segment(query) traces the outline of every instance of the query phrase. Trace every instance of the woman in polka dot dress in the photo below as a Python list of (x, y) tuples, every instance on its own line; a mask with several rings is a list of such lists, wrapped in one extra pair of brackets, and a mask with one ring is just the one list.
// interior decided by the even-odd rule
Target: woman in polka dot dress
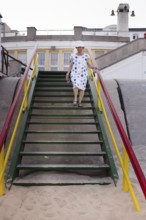
[[(71, 60), (68, 71), (66, 75), (66, 80), (68, 80), (69, 76), (69, 72), (70, 74), (71, 80), (73, 87), (74, 99), (73, 104), (76, 106), (82, 107), (82, 102), (84, 95), (84, 94), (86, 87), (88, 75), (88, 72), (87, 67), (93, 69), (97, 69), (97, 68), (92, 66), (89, 62), (89, 55), (83, 52), (84, 48), (84, 46), (82, 42), (78, 42), (77, 47), (76, 45), (77, 53), (75, 54), (73, 54), (72, 53), (70, 61)], [(79, 101), (77, 104), (77, 100), (78, 94), (79, 92)]]

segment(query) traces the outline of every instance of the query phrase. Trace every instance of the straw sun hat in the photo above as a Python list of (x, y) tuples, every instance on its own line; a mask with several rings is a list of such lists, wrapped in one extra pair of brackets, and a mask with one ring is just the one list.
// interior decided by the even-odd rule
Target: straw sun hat
[(77, 41), (76, 44), (75, 48), (76, 46), (76, 48), (81, 47), (85, 48), (83, 47), (85, 47), (82, 41)]

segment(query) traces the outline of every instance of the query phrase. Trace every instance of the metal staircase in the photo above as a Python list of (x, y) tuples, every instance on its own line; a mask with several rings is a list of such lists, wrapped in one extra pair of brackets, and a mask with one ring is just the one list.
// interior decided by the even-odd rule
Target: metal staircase
[(73, 93), (71, 83), (66, 83), (65, 76), (66, 72), (51, 72), (40, 71), (36, 79), (33, 81), (28, 102), (28, 107), (24, 114), (19, 130), (8, 174), (7, 185), (15, 184), (16, 185), (24, 185), (28, 186), (35, 185), (65, 185), (76, 184), (110, 184), (113, 180), (116, 185), (118, 176), (111, 152), (102, 121), (101, 114), (97, 107), (97, 99), (96, 94), (93, 88), (93, 83), (91, 79), (88, 80), (88, 85), (86, 90), (82, 108), (76, 107), (73, 106)]

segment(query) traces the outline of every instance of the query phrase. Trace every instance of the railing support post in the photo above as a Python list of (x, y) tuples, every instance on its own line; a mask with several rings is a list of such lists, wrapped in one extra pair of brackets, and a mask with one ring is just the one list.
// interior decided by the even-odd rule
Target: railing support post
[(35, 55), (34, 58), (33, 63), (34, 63), (33, 76), (34, 77), (36, 77), (37, 69), (37, 55)]
[[(128, 177), (129, 177), (129, 160), (127, 152), (124, 146), (123, 148), (123, 165)], [(124, 174), (123, 175), (123, 190), (124, 192), (128, 192), (129, 190), (128, 184)]]
[[(3, 146), (0, 153), (0, 170), (2, 171), (3, 170), (4, 160), (4, 146)], [(4, 174), (3, 174), (0, 179), (0, 196), (3, 196), (4, 194)]]

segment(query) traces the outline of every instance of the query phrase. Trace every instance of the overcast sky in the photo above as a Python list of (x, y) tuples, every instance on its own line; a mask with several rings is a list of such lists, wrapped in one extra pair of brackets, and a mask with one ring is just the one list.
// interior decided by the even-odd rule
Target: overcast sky
[(113, 0), (72, 0), (74, 1), (68, 0), (24, 0), (1, 0), (0, 7), (0, 12), (3, 17), (1, 21), (7, 23), (10, 28), (21, 31), (25, 30), (29, 27), (36, 27), (37, 30), (51, 30), (49, 29), (58, 30), (71, 30), (75, 26), (83, 26), (89, 28), (103, 28), (109, 25), (117, 24), (117, 12), (115, 16), (110, 16), (112, 10), (116, 11), (120, 3), (128, 3), (130, 7), (130, 11), (134, 10), (136, 15), (135, 17), (131, 17), (129, 11), (129, 28), (135, 28), (146, 27), (146, 0), (129, 0), (125, 1)]

